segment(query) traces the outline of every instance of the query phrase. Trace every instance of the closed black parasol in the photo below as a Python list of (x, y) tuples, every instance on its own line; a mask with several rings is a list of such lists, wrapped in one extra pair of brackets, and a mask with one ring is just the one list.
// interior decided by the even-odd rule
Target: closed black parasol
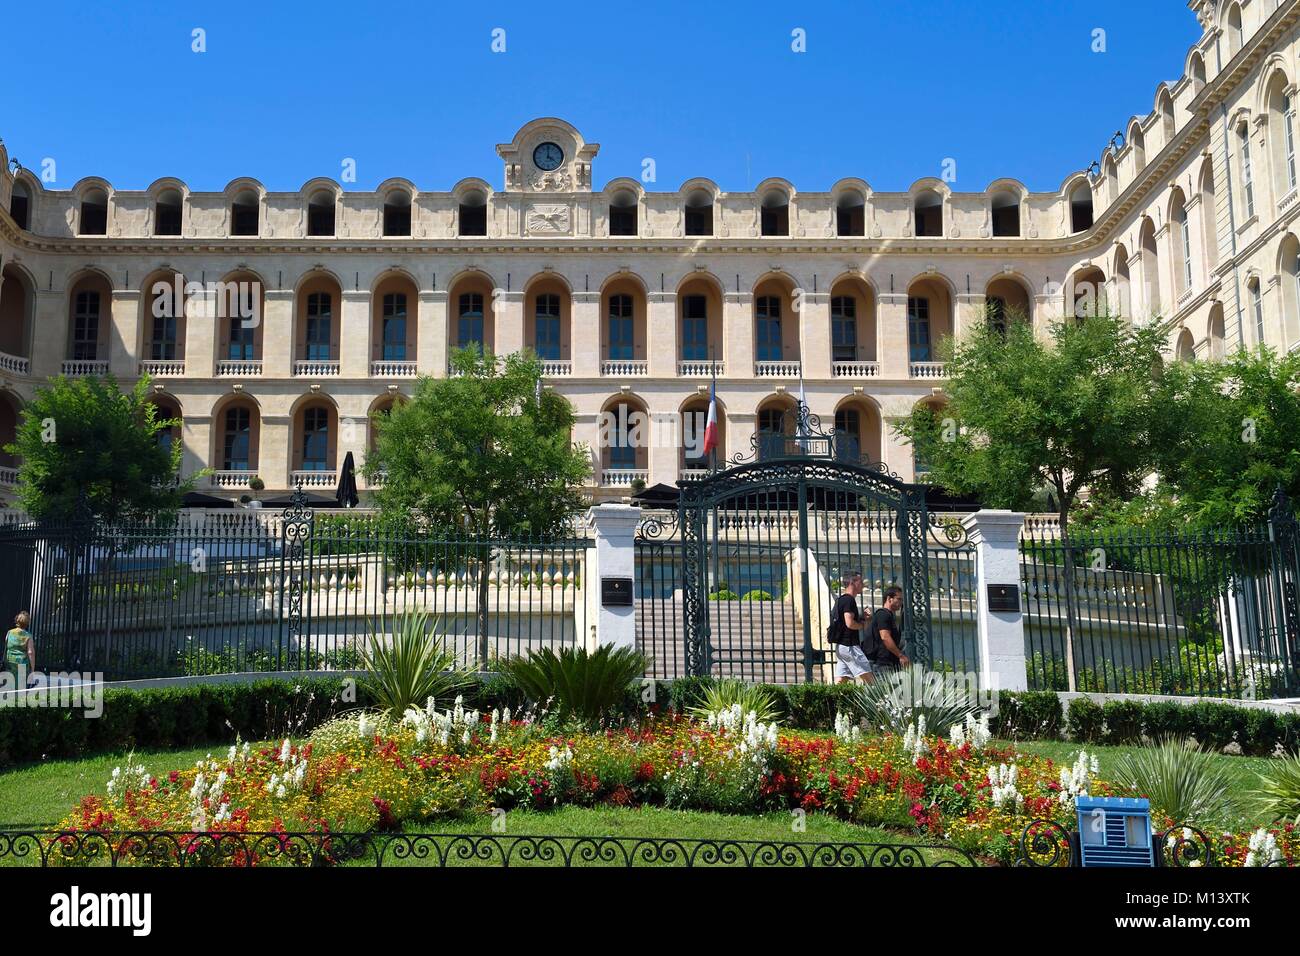
[(346, 455), (341, 469), (338, 488), (336, 494), (336, 499), (340, 507), (355, 508), (359, 502), (355, 470), (355, 465), (353, 452), (349, 451)]

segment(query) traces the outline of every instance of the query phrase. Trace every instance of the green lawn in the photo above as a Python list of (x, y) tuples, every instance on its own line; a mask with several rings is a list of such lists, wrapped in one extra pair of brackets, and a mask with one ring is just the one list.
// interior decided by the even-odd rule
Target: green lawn
[[(1252, 806), (1248, 794), (1258, 786), (1258, 774), (1266, 772), (1274, 762), (1271, 758), (1219, 755), (1214, 759), (1224, 765), (1234, 779), (1233, 792), (1239, 806), (1226, 810), (1225, 819), (1216, 822), (1228, 825), (1238, 820), (1244, 825), (1268, 825), (1271, 821)], [(1081, 749), (1097, 756), (1101, 778), (1109, 780), (1114, 779), (1114, 768), (1124, 754), (1135, 749), (1131, 747), (1107, 746), (1056, 741), (997, 741), (998, 744), (1015, 747), (1023, 752), (1045, 756), (1060, 764), (1071, 764)]]
[[(61, 760), (29, 765), (0, 773), (0, 829), (20, 829), (53, 826), (63, 819), (82, 797), (89, 794), (104, 794), (113, 769), (125, 763), (127, 755), (123, 753), (70, 760)], [(136, 759), (152, 772), (159, 774), (187, 767), (209, 754), (224, 752), (228, 748), (208, 746), (194, 749), (136, 752)]]

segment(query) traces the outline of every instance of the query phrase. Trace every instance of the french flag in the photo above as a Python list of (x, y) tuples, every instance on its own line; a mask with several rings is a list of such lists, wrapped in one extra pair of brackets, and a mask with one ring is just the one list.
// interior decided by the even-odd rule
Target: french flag
[(708, 456), (718, 445), (717, 423), (716, 380), (716, 375), (712, 378), (710, 393), (710, 400), (703, 444), (703, 453)]

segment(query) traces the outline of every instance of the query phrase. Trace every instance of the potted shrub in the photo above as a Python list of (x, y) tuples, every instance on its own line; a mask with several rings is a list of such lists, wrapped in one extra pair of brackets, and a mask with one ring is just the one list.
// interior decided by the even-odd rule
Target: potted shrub
[[(251, 492), (256, 493), (262, 492), (265, 488), (265, 482), (258, 476), (254, 475), (249, 481), (248, 486)], [(261, 500), (250, 495), (241, 496), (241, 502), (245, 502), (249, 508), (261, 508)]]

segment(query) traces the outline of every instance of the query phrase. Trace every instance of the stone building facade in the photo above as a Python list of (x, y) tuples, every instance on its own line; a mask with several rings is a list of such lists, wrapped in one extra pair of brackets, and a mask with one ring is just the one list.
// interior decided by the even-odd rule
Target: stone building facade
[[(1150, 111), (1134, 117), (1088, 170), (1070, 173), (1055, 192), (1033, 193), (1011, 178), (965, 193), (939, 178), (920, 179), (905, 193), (877, 192), (863, 179), (843, 179), (827, 192), (805, 192), (783, 179), (767, 179), (751, 192), (725, 192), (703, 177), (665, 193), (629, 177), (592, 187), (599, 146), (561, 119), (535, 119), (496, 149), (503, 167), (499, 188), (475, 178), (437, 194), (396, 178), (371, 191), (348, 191), (331, 179), (313, 179), (296, 192), (270, 192), (254, 179), (237, 179), (220, 192), (196, 192), (166, 177), (140, 192), (91, 178), (59, 191), (0, 151), (0, 441), (7, 440), (33, 388), (55, 374), (152, 375), (156, 403), (181, 419), (185, 470), (212, 469), (204, 484), (215, 494), (240, 495), (255, 474), (272, 490), (331, 487), (347, 451), (364, 460), (374, 417), (410, 391), (417, 374), (446, 375), (451, 348), (476, 341), (500, 354), (531, 346), (544, 360), (547, 384), (572, 402), (578, 421), (575, 438), (592, 448), (595, 494), (618, 497), (636, 481), (674, 483), (699, 469), (697, 430), (716, 374), (723, 454), (736, 454), (780, 427), (802, 390), (811, 411), (842, 435), (841, 448), (913, 478), (913, 455), (891, 426), (921, 402), (942, 404), (945, 375), (939, 345), (994, 311), (1025, 318), (1044, 335), (1052, 322), (1105, 304), (1138, 322), (1160, 322), (1174, 359), (1216, 358), (1240, 346), (1300, 346), (1300, 246), (1296, 119), (1300, 0), (1191, 0), (1203, 31), (1177, 79), (1157, 85)], [(623, 431), (630, 412), (651, 424), (632, 436)], [(0, 487), (14, 482), (14, 461), (0, 460)]]

